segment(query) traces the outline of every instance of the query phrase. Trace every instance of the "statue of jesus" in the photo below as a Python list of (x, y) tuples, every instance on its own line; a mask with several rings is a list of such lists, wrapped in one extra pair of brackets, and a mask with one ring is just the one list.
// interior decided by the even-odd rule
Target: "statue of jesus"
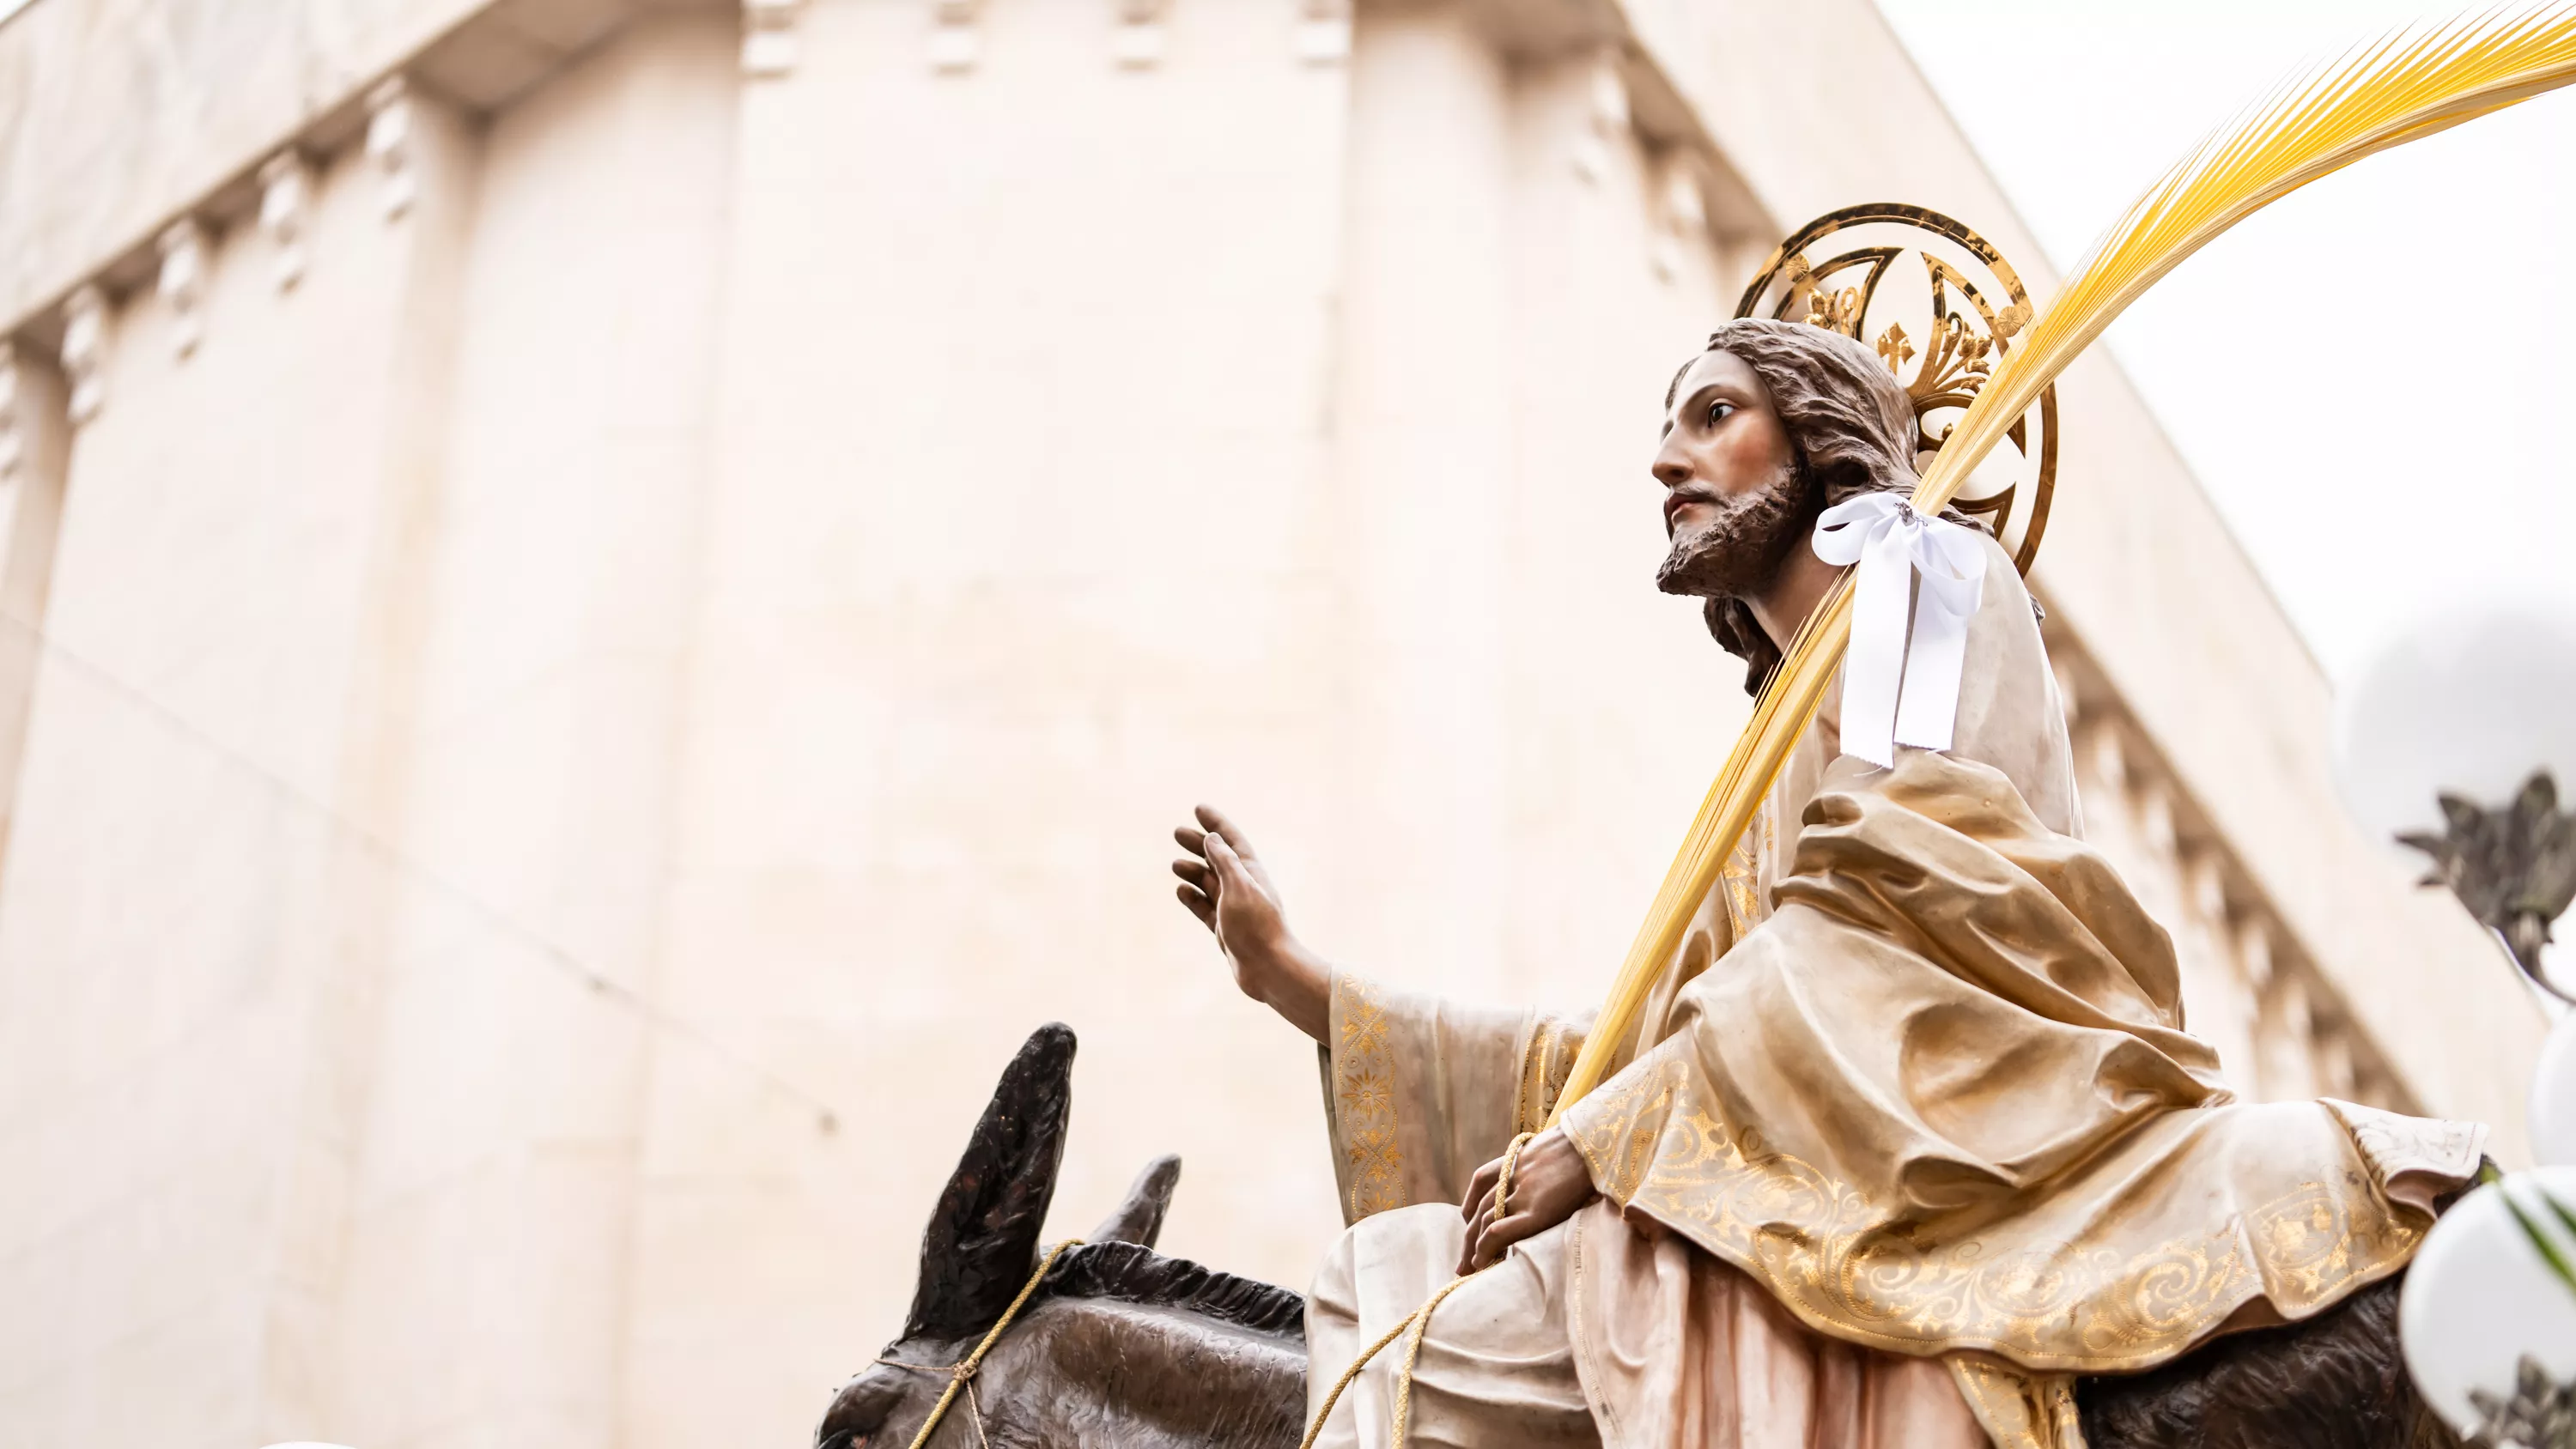
[[(1276, 890), (1241, 827), (1211, 807), (1180, 831), (1180, 901), (1212, 930), (1242, 989), (1321, 1044), (1344, 1232), (1309, 1295), (1310, 1411), (1322, 1407), (1350, 1363), (1458, 1274), (1473, 1273), (1429, 1319), (1410, 1376), (1407, 1441), (1418, 1446), (1612, 1445), (1620, 1449), (2067, 1449), (2078, 1442), (2073, 1376), (2144, 1371), (2222, 1333), (2300, 1320), (2404, 1266), (2441, 1196), (2474, 1175), (2484, 1130), (2334, 1102), (2235, 1104), (2209, 1047), (2186, 1033), (2171, 942), (2082, 835), (2068, 736), (2031, 599), (1999, 545), (1979, 531), (1988, 564), (1969, 628), (1951, 748), (1897, 748), (1888, 769), (1840, 749), (1838, 681), (1663, 972), (1611, 1077), (1547, 1126), (1589, 1014), (1500, 1012), (1414, 995), (1328, 964), (1290, 931)], [(1658, 586), (1702, 601), (1710, 631), (1759, 685), (1839, 574), (1810, 544), (1829, 506), (1915, 488), (1915, 412), (1886, 365), (1863, 344), (1822, 326), (1756, 319), (1729, 322), (1673, 381), (1653, 467), (1670, 542)], [(1390, 1439), (1402, 1353), (1374, 1359), (1333, 1406), (1319, 1444), (1378, 1448)], [(1506, 1203), (1494, 1201), (1505, 1148), (1525, 1132)]]

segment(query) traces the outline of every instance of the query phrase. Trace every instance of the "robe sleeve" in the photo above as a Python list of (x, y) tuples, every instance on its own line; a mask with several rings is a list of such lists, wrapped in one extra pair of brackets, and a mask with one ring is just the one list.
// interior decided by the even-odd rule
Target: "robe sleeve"
[(1589, 1015), (1572, 1017), (1541, 1011), (1496, 1009), (1392, 989), (1363, 976), (1345, 972), (1334, 981), (1329, 1010), (1329, 1042), (1320, 1049), (1326, 1113), (1339, 1195), (1346, 1222), (1417, 1202), (1458, 1202), (1477, 1169), (1501, 1154), (1515, 1134), (1541, 1126), (1580, 1046)]

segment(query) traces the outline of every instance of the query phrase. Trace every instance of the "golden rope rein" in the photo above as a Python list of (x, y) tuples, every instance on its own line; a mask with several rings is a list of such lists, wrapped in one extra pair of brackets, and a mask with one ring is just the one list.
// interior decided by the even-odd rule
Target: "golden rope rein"
[(975, 1418), (979, 1441), (985, 1442), (979, 1406), (974, 1405), (970, 1383), (980, 1369), (983, 1360), (1020, 1311), (1059, 1256), (1068, 1249), (1082, 1244), (1083, 1240), (1072, 1237), (1050, 1248), (1021, 1290), (966, 1359), (957, 1364), (946, 1366), (919, 1364), (881, 1358), (876, 1363), (919, 1371), (949, 1374), (950, 1381), (908, 1448), (923, 1449), (962, 1388), (969, 1393), (970, 1412)]
[[(1403, 1449), (1408, 1429), (1411, 1387), (1421, 1345), (1431, 1314), (1444, 1299), (1476, 1274), (1460, 1275), (1441, 1288), (1422, 1306), (1362, 1351), (1341, 1375), (1317, 1411), (1298, 1449), (1313, 1449), (1338, 1399), (1380, 1351), (1402, 1334), (1407, 1338), (1405, 1353), (1398, 1372), (1395, 1404), (1391, 1426), (1390, 1449)], [(1535, 1134), (1525, 1131), (1513, 1138), (1502, 1155), (1494, 1196), (1493, 1218), (1498, 1222), (1506, 1213), (1519, 1154)]]

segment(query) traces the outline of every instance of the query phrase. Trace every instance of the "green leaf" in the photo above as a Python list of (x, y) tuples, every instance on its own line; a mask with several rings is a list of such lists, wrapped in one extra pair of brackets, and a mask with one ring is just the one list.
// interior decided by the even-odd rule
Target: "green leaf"
[(2576, 1214), (2543, 1185), (2538, 1188), (2543, 1201), (2572, 1239), (2576, 1239)]
[[(2505, 1205), (2537, 1252), (2571, 1293), (2576, 1293), (2576, 1270), (2540, 1226), (2514, 1197), (2508, 1184), (2498, 1181), (2496, 1188)], [(2541, 1194), (2561, 1221), (2568, 1221), (2568, 1211), (2556, 1202), (2544, 1189)]]

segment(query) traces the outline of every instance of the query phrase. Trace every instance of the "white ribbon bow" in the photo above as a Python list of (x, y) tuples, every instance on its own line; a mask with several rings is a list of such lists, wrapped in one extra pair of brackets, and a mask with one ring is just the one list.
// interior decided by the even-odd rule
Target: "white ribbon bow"
[[(1974, 530), (1921, 514), (1897, 494), (1873, 491), (1823, 511), (1812, 538), (1813, 551), (1828, 564), (1859, 564), (1841, 705), (1841, 748), (1883, 767), (1892, 766), (1895, 743), (1946, 751), (1953, 741), (1969, 620), (1979, 608), (1987, 556)], [(1920, 576), (1919, 596), (1910, 586)]]

